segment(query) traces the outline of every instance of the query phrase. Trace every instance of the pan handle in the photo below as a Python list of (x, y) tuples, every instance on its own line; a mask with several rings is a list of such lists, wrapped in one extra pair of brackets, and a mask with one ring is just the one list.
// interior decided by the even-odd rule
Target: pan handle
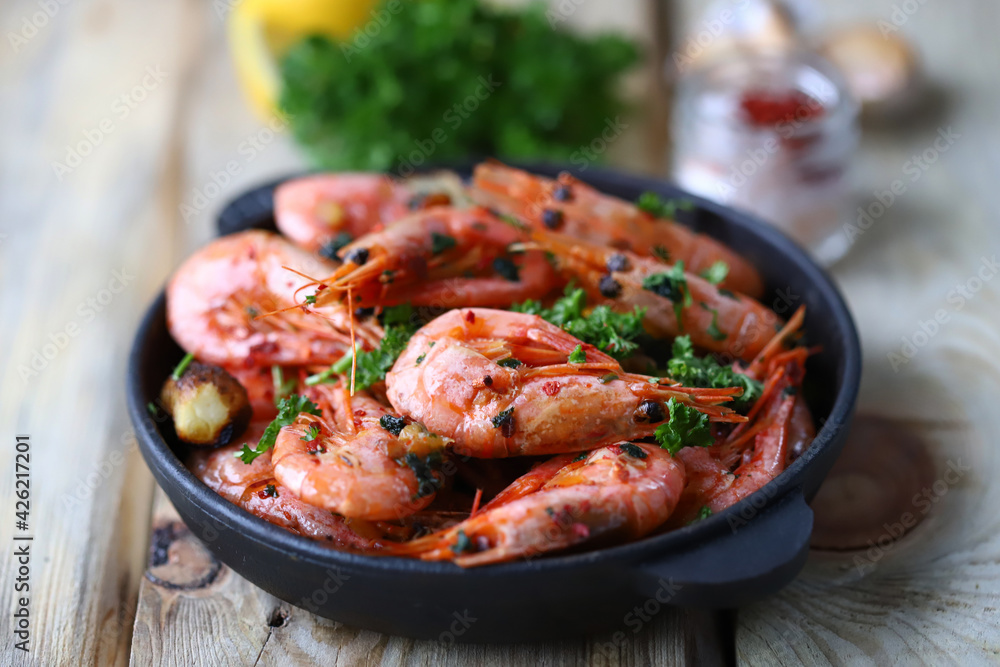
[(727, 517), (723, 514), (705, 520), (721, 522), (716, 537), (687, 550), (668, 554), (640, 565), (644, 581), (644, 592), (664, 604), (712, 608), (729, 608), (744, 605), (767, 597), (792, 581), (802, 568), (806, 560), (813, 523), (813, 512), (806, 504), (801, 487), (790, 491), (772, 505), (763, 507), (760, 511), (750, 510)]

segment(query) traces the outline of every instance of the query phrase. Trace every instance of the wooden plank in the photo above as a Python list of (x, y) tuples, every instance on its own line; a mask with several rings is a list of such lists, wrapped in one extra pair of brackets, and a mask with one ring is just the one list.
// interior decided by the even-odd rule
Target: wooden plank
[(470, 665), (603, 665), (688, 664), (696, 658), (702, 664), (721, 664), (732, 633), (723, 618), (704, 612), (681, 612), (664, 608), (636, 634), (623, 624), (621, 638), (611, 634), (585, 642), (561, 642), (532, 645), (461, 645), (444, 635), (440, 641), (416, 641), (347, 627), (276, 599), (217, 562), (185, 528), (164, 494), (157, 490), (154, 514), (151, 564), (141, 584), (132, 649), (132, 664), (287, 665), (291, 664)]
[[(36, 664), (123, 664), (127, 658), (139, 576), (143, 568), (152, 482), (133, 445), (124, 408), (125, 357), (136, 323), (172, 262), (163, 156), (173, 137), (172, 117), (187, 74), (183, 33), (192, 3), (139, 4), (109, 0), (81, 0), (71, 3), (46, 3), (57, 9), (48, 17), (37, 2), (5, 2), (0, 9), (0, 22), (26, 40), (13, 46), (6, 29), (0, 72), (8, 96), (0, 109), (0, 142), (6, 147), (0, 159), (1, 283), (6, 287), (0, 308), (0, 345), (5, 373), (0, 381), (0, 416), (6, 440), (15, 432), (31, 434), (32, 444), (30, 652), (14, 651), (10, 620), (0, 624), (3, 659)], [(0, 581), (13, 582), (12, 516), (0, 521)], [(0, 452), (0, 496), (13, 497), (13, 444)], [(0, 590), (0, 607), (13, 610), (12, 585)]]
[[(841, 470), (831, 477), (817, 499), (817, 522), (841, 520), (840, 531), (865, 536), (860, 548), (841, 552), (814, 550), (802, 576), (774, 599), (739, 612), (736, 640), (740, 664), (996, 664), (1000, 658), (1000, 634), (996, 621), (1000, 589), (1000, 534), (996, 512), (983, 510), (997, 504), (1000, 461), (994, 444), (1000, 421), (993, 400), (1000, 388), (1000, 374), (995, 351), (1000, 339), (1000, 282), (990, 278), (977, 285), (978, 275), (1000, 244), (997, 228), (983, 212), (997, 209), (997, 189), (986, 174), (996, 173), (988, 159), (1000, 146), (1000, 133), (983, 112), (1000, 102), (994, 78), (1000, 55), (989, 29), (1000, 17), (997, 4), (968, 0), (947, 5), (921, 4), (915, 12), (898, 13), (899, 2), (881, 1), (827, 5), (834, 22), (885, 20), (918, 45), (931, 87), (945, 103), (922, 105), (923, 114), (885, 129), (868, 128), (857, 165), (857, 205), (866, 208), (896, 179), (903, 179), (907, 188), (874, 222), (835, 271), (860, 326), (865, 354), (862, 405), (864, 411), (889, 418), (894, 427), (917, 438), (930, 460), (929, 477), (921, 477), (920, 491), (902, 498), (892, 515), (871, 525), (871, 515), (885, 511), (881, 502), (859, 509), (858, 499), (879, 483), (888, 487), (910, 477), (907, 457), (897, 458), (880, 473)], [(915, 182), (903, 171), (909, 159), (930, 150), (933, 160)], [(933, 142), (950, 128), (960, 136), (945, 150), (934, 154)], [(878, 458), (886, 443), (870, 442), (869, 458)], [(970, 59), (969, 44), (990, 44)], [(977, 289), (966, 298), (955, 290), (958, 285)], [(854, 510), (853, 520), (836, 516), (838, 504), (843, 515)], [(902, 523), (918, 523), (904, 533)]]

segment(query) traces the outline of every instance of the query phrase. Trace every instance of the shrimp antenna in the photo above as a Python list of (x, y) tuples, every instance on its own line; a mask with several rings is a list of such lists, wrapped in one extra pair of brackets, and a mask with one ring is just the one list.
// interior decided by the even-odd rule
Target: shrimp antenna
[(350, 285), (347, 290), (348, 302), (348, 311), (352, 356), (350, 390), (350, 394), (353, 398), (355, 391), (355, 382), (357, 363), (357, 350), (355, 338), (355, 321), (353, 303), (353, 295)]

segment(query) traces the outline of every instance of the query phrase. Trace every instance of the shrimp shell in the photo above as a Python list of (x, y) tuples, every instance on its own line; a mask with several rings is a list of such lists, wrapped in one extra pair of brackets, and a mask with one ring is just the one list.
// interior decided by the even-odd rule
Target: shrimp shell
[(664, 523), (674, 510), (685, 484), (684, 465), (656, 445), (619, 443), (594, 450), (584, 460), (565, 463), (566, 457), (560, 457), (558, 464), (530, 472), (534, 479), (502, 502), (492, 503), (477, 514), (445, 531), (400, 545), (389, 545), (384, 554), (418, 556), (425, 560), (451, 560), (464, 568), (535, 556), (600, 540), (633, 540), (648, 534)]

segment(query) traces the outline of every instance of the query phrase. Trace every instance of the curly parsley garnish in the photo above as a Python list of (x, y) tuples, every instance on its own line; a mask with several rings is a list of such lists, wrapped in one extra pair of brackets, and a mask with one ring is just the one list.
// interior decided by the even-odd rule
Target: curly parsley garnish
[(636, 340), (645, 333), (642, 324), (646, 309), (637, 307), (630, 313), (616, 313), (604, 304), (592, 309), (588, 315), (584, 315), (586, 304), (586, 292), (580, 288), (567, 288), (564, 296), (556, 301), (551, 308), (544, 308), (539, 301), (529, 300), (511, 307), (513, 311), (537, 315), (549, 322), (560, 327), (581, 341), (592, 345), (617, 359), (622, 359), (631, 355), (638, 347)]
[(404, 463), (413, 471), (418, 483), (418, 491), (411, 499), (415, 500), (436, 493), (442, 485), (442, 478), (434, 473), (440, 469), (443, 459), (441, 451), (434, 451), (423, 457), (411, 452), (405, 454)]
[(381, 427), (395, 436), (399, 436), (406, 423), (404, 418), (391, 415), (383, 415), (379, 421)]
[(312, 424), (306, 434), (305, 434), (299, 439), (305, 442), (311, 442), (315, 440), (319, 435), (319, 426), (315, 424)]
[(715, 388), (738, 387), (743, 388), (743, 394), (727, 405), (737, 412), (745, 414), (761, 394), (763, 387), (761, 383), (726, 366), (721, 365), (713, 356), (699, 358), (694, 355), (692, 343), (689, 336), (681, 336), (674, 340), (672, 351), (673, 357), (667, 364), (667, 376), (689, 387)]
[(708, 446), (713, 443), (708, 416), (672, 398), (666, 404), (671, 418), (657, 427), (654, 436), (657, 442), (673, 456), (682, 448), (689, 446)]
[(449, 547), (452, 552), (457, 555), (463, 553), (473, 551), (473, 546), (471, 540), (462, 529), (458, 530), (455, 543)]
[(515, 419), (513, 415), (514, 408), (512, 407), (502, 411), (496, 416), (491, 419), (492, 425), (496, 428), (500, 429), (503, 436), (506, 437), (511, 437), (513, 434), (515, 426)]
[(456, 246), (457, 242), (453, 237), (435, 232), (431, 232), (431, 252), (433, 255), (437, 255), (451, 248)]
[[(357, 364), (355, 379), (355, 389), (366, 389), (384, 379), (386, 374), (406, 347), (411, 337), (418, 327), (412, 320), (412, 307), (408, 306), (387, 307), (383, 312), (385, 335), (379, 347), (370, 351), (360, 351), (356, 352)], [(349, 373), (355, 354), (348, 353), (325, 371), (307, 378), (305, 382), (309, 386), (330, 381), (338, 375)]]
[(679, 261), (666, 272), (649, 275), (643, 279), (643, 288), (653, 292), (658, 295), (668, 299), (673, 303), (673, 307), (678, 326), (683, 331), (683, 325), (681, 319), (681, 314), (684, 308), (689, 307), (693, 301), (684, 271), (684, 265), (683, 261)]
[(578, 344), (574, 349), (568, 356), (568, 363), (581, 364), (586, 362), (586, 354), (583, 349), (582, 345)]
[(684, 199), (679, 200), (669, 199), (664, 199), (656, 193), (647, 191), (642, 194), (636, 202), (636, 206), (640, 209), (658, 218), (662, 218), (671, 219), (675, 218), (678, 210), (688, 211), (693, 209), (694, 205), (691, 201)]
[(248, 444), (244, 444), (242, 450), (234, 455), (248, 465), (260, 455), (271, 449), (281, 428), (291, 425), (302, 412), (318, 416), (322, 414), (317, 405), (304, 396), (296, 394), (281, 400), (278, 406), (278, 415), (266, 428), (255, 448), (251, 449)]
[(634, 458), (641, 459), (646, 459), (648, 455), (641, 447), (629, 442), (624, 442), (619, 445), (620, 449), (625, 453)]
[(715, 262), (708, 268), (701, 272), (700, 276), (712, 284), (717, 285), (724, 281), (729, 272), (729, 265), (724, 261), (720, 260)]

